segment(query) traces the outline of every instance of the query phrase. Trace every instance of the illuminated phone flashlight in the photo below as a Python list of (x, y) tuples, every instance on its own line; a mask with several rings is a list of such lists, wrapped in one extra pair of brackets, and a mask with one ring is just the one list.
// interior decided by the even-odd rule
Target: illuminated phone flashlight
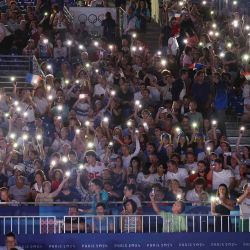
[(111, 90), (110, 94), (112, 95), (110, 96), (115, 96), (116, 95), (116, 91), (115, 90)]
[(62, 117), (61, 116), (57, 116), (57, 120), (62, 120)]
[(48, 44), (49, 40), (47, 39), (43, 39), (43, 43), (46, 44)]
[(75, 82), (76, 84), (80, 84), (78, 83), (81, 81), (77, 80)]
[(46, 12), (45, 11), (44, 16), (48, 16), (48, 12)]
[(98, 73), (99, 73), (99, 69), (95, 69), (95, 72)]
[(80, 94), (79, 97), (79, 99), (83, 99), (87, 96), (84, 94)]
[(10, 136), (11, 139), (15, 139), (16, 138), (16, 134), (15, 133), (11, 133)]
[(219, 198), (214, 196), (212, 196), (210, 200), (212, 201), (210, 202), (218, 202), (219, 200)]
[(25, 119), (28, 115), (28, 112), (24, 112), (23, 115)]
[(88, 68), (90, 67), (90, 63), (86, 63), (85, 65), (87, 69)]
[(146, 130), (148, 128), (148, 124), (145, 122), (144, 121), (143, 126)]
[(68, 83), (69, 85), (69, 80), (67, 78), (65, 81), (66, 86)]
[(46, 86), (47, 91), (50, 91), (52, 87), (49, 85)]
[(244, 61), (248, 61), (250, 57), (248, 54), (244, 54), (242, 57), (242, 58)]
[(224, 58), (225, 57), (225, 53), (223, 52), (222, 51), (219, 55), (220, 58)]
[(80, 44), (78, 48), (80, 49), (78, 50), (83, 50), (84, 48), (84, 46)]
[(98, 41), (94, 41), (94, 46), (96, 47), (100, 46), (99, 45)]
[(18, 106), (19, 104), (19, 102), (18, 101), (14, 101), (14, 106)]
[(212, 120), (212, 124), (213, 126), (217, 125), (217, 121), (216, 120)]
[(82, 170), (84, 169), (84, 165), (83, 164), (79, 164), (79, 169)]
[(21, 108), (22, 107), (18, 106), (17, 105), (16, 110), (19, 114), (21, 112)]
[(232, 47), (232, 43), (230, 41), (228, 44), (227, 42), (227, 47), (230, 48)]
[(195, 122), (193, 122), (192, 125), (193, 128), (197, 128), (198, 126), (199, 125)]
[(132, 45), (132, 50), (134, 53), (137, 49), (137, 47), (133, 46)]
[(49, 101), (53, 100), (53, 96), (51, 95), (49, 95), (48, 98), (48, 100), (51, 100)]
[(207, 3), (207, 1), (202, 1), (202, 5), (206, 5)]
[(63, 106), (62, 105), (58, 105), (57, 108), (58, 111), (62, 111), (63, 110)]
[(17, 148), (18, 147), (18, 143), (14, 143), (13, 146), (13, 148)]
[(90, 126), (90, 122), (89, 121), (85, 121), (85, 125), (86, 127)]
[(214, 11), (210, 11), (210, 14), (213, 15), (214, 15)]
[(183, 1), (179, 1), (179, 6), (183, 6), (184, 4), (184, 2)]
[(22, 136), (22, 139), (25, 141), (27, 141), (29, 138), (28, 134), (24, 133)]
[(166, 66), (167, 63), (166, 59), (162, 59), (161, 62), (161, 64), (162, 66)]
[(192, 170), (191, 173), (192, 174), (194, 175), (196, 172), (195, 170)]
[(80, 129), (76, 129), (75, 133), (76, 131), (76, 134), (80, 134)]
[(138, 100), (136, 100), (135, 103), (136, 106), (139, 106), (140, 105), (140, 101)]
[(160, 56), (162, 55), (162, 52), (161, 51), (157, 51), (157, 55)]
[(4, 116), (7, 118), (10, 116), (9, 113), (5, 113)]
[(72, 45), (72, 41), (71, 40), (67, 40), (67, 45), (70, 46)]
[(142, 51), (143, 49), (144, 48), (140, 46), (139, 49), (139, 51)]
[(66, 177), (70, 177), (71, 174), (70, 171), (66, 171), (65, 174)]
[(175, 127), (177, 128), (175, 129), (178, 134), (182, 131), (181, 130), (179, 127)]
[(128, 121), (127, 122), (127, 126), (130, 127), (132, 126), (132, 121), (130, 120)]
[(200, 41), (198, 45), (201, 47), (205, 46), (203, 45), (205, 44), (201, 42)]
[(88, 150), (89, 149), (93, 149), (94, 147), (94, 143), (92, 142), (88, 142), (87, 145)]
[(245, 127), (243, 126), (240, 127), (240, 132), (244, 132), (245, 131)]
[(113, 147), (114, 144), (111, 140), (108, 145), (109, 147)]
[(215, 37), (219, 37), (220, 33), (219, 32), (215, 32), (214, 36), (215, 34)]
[(237, 5), (239, 3), (237, 1), (233, 1), (233, 5)]
[(206, 149), (210, 154), (211, 148), (211, 147), (209, 145)]
[(62, 158), (61, 159), (63, 163), (67, 163), (68, 161), (68, 157), (66, 156), (62, 156)]
[(17, 79), (13, 76), (11, 77), (10, 78), (11, 82), (13, 82)]
[(36, 137), (37, 140), (40, 141), (42, 140), (42, 135), (41, 134), (37, 134)]
[(188, 42), (187, 38), (186, 40), (185, 38), (183, 41), (184, 44), (187, 44)]
[(139, 130), (137, 129), (135, 129), (135, 133), (138, 134), (139, 134)]
[(133, 38), (136, 38), (137, 36), (136, 32), (135, 34), (134, 32), (132, 35)]
[(213, 29), (216, 29), (217, 28), (217, 24), (215, 23), (213, 23), (212, 26)]
[(250, 26), (248, 25), (246, 25), (245, 28), (245, 30), (250, 30)]
[(213, 31), (209, 31), (208, 35), (209, 34), (211, 36), (215, 35), (214, 34), (214, 32)]
[(104, 117), (103, 120), (104, 123), (108, 123), (109, 122), (109, 118), (108, 117)]
[(52, 160), (51, 163), (52, 166), (56, 166), (56, 161), (54, 160)]
[(176, 196), (177, 201), (178, 200), (181, 200), (182, 196), (179, 192)]
[(140, 110), (142, 108), (142, 104), (140, 104), (139, 106)]
[(109, 45), (109, 49), (112, 50), (113, 50), (114, 46), (113, 45)]
[(233, 27), (237, 28), (239, 25), (239, 24), (238, 20), (234, 20), (232, 23)]
[(52, 65), (50, 64), (49, 64), (45, 67), (49, 70), (53, 69), (52, 68)]

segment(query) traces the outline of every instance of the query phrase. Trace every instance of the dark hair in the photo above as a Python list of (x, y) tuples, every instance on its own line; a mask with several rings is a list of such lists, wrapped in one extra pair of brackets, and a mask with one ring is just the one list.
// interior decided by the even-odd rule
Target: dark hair
[(135, 201), (131, 199), (126, 200), (123, 204), (124, 208), (125, 207), (127, 203), (131, 203), (132, 208), (133, 212), (134, 213), (135, 213), (137, 209), (137, 205)]
[(205, 182), (204, 178), (203, 178), (199, 177), (201, 178), (196, 178), (194, 182), (194, 185), (203, 185), (203, 189), (205, 186)]
[(91, 184), (92, 183), (101, 188), (102, 190), (103, 188), (103, 184), (102, 180), (98, 179), (98, 178), (91, 180)]
[(190, 54), (188, 53), (192, 52), (192, 48), (188, 46), (186, 46), (184, 50), (185, 55), (186, 54)]
[(220, 164), (224, 165), (223, 164), (223, 163), (221, 159), (217, 158), (217, 160), (216, 158), (214, 162)]
[(5, 235), (6, 239), (8, 237), (14, 237), (12, 238), (16, 239), (16, 237), (14, 233), (12, 232), (10, 232)]
[(229, 190), (226, 184), (222, 183), (223, 184), (220, 184), (217, 190), (216, 195), (218, 198), (219, 196), (219, 189), (220, 187), (224, 187), (226, 190), (226, 192), (225, 197), (229, 199), (230, 197), (230, 195)]
[(104, 211), (106, 209), (106, 205), (102, 202), (98, 202), (96, 205), (96, 208), (101, 206), (102, 208), (103, 206)]
[(125, 186), (127, 189), (132, 191), (132, 194), (134, 194), (136, 190), (136, 186), (133, 184), (126, 184)]
[(179, 72), (180, 77), (181, 76), (189, 72), (188, 71), (188, 70), (184, 68), (182, 68)]

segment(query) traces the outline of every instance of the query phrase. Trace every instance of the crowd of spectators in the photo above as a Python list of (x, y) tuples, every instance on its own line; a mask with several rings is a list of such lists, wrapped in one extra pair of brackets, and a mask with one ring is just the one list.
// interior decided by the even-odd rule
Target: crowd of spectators
[[(11, 98), (2, 88), (0, 103), (0, 184), (1, 201), (10, 203), (31, 201), (36, 203), (65, 202), (91, 202), (91, 208), (81, 213), (93, 213), (107, 207), (110, 201), (124, 201), (123, 214), (143, 214), (142, 201), (151, 201), (154, 210), (164, 218), (170, 216), (159, 209), (157, 202), (174, 202), (172, 212), (177, 215), (184, 211), (183, 200), (198, 205), (210, 201), (210, 195), (217, 192), (217, 198), (212, 199), (211, 212), (216, 215), (229, 214), (237, 200), (249, 207), (250, 147), (241, 145), (240, 140), (248, 128), (243, 125), (250, 119), (249, 50), (249, 18), (236, 12), (218, 16), (215, 9), (208, 5), (194, 4), (190, 1), (164, 1), (165, 22), (159, 37), (159, 51), (150, 51), (150, 44), (140, 38), (146, 30), (146, 25), (150, 20), (150, 13), (146, 1), (127, 0), (126, 10), (127, 14), (123, 27), (125, 32), (120, 38), (115, 32), (117, 24), (110, 13), (106, 13), (106, 18), (102, 23), (104, 30), (101, 38), (94, 40), (85, 22), (77, 26), (69, 22), (60, 6), (45, 0), (37, 2), (34, 8), (29, 6), (21, 11), (15, 1), (7, 1), (7, 6), (1, 9), (0, 30), (0, 54), (25, 55), (36, 55), (46, 78), (32, 82), (32, 88), (20, 88), (13, 78), (13, 92)], [(227, 113), (234, 116), (241, 115), (242, 122), (236, 147), (232, 149), (227, 139), (225, 123)], [(137, 220), (137, 231), (140, 226), (140, 219), (131, 217), (130, 228)], [(128, 226), (124, 220), (123, 226), (126, 231)], [(227, 221), (222, 223), (229, 226)]]

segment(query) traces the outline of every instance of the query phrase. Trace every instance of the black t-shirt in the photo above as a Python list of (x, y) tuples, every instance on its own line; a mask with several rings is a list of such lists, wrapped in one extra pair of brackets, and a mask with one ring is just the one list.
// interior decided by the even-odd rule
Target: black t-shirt
[(162, 35), (163, 33), (162, 42), (162, 46), (166, 46), (168, 45), (168, 41), (172, 34), (171, 35), (172, 31), (172, 30), (170, 26), (166, 25), (167, 26), (164, 26), (161, 32)]

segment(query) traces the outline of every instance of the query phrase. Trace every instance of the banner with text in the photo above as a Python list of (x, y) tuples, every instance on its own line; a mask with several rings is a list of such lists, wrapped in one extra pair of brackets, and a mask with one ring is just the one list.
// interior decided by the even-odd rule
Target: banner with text
[[(41, 249), (39, 250), (58, 249), (104, 249), (110, 250), (119, 249), (157, 249), (161, 250), (166, 249), (200, 249), (205, 250), (218, 249), (245, 250), (250, 249), (250, 240), (249, 233), (181, 233), (137, 234), (127, 234), (71, 234), (27, 235), (17, 235), (18, 245), (23, 247), (25, 249)], [(4, 236), (0, 235), (0, 245), (4, 245)]]

